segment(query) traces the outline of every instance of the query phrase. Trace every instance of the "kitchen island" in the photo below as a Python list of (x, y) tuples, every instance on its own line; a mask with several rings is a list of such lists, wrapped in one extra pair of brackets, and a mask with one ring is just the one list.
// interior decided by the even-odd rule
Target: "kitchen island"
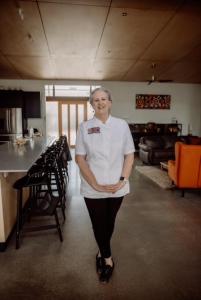
[[(0, 251), (5, 250), (7, 243), (16, 222), (16, 211), (17, 191), (13, 187), (14, 182), (21, 177), (25, 175), (28, 170), (41, 154), (41, 153), (45, 151), (48, 146), (52, 144), (55, 139), (54, 138), (34, 137), (35, 138), (28, 139), (24, 145), (18, 145), (10, 142), (0, 145)], [(24, 193), (24, 197), (23, 201), (25, 202), (28, 197), (28, 188)]]

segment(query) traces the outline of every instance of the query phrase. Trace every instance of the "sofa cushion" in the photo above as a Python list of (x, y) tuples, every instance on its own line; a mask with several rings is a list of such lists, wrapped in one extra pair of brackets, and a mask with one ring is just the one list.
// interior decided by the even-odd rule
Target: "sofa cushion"
[(169, 149), (170, 150), (159, 150), (154, 152), (154, 157), (155, 159), (158, 158), (162, 160), (167, 160), (174, 157), (174, 153)]
[(178, 141), (178, 137), (176, 136), (177, 137), (173, 136), (165, 136), (164, 138), (163, 136), (164, 142), (164, 149), (169, 149), (174, 148), (176, 141)]
[(153, 149), (164, 148), (164, 140), (160, 137), (154, 136), (150, 136), (152, 137), (144, 137), (144, 142), (148, 147)]

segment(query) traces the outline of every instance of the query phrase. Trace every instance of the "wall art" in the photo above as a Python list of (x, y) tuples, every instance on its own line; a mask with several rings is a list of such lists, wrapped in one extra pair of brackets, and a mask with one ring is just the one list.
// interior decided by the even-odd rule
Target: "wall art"
[(171, 97), (170, 95), (162, 95), (144, 94), (136, 94), (136, 109), (170, 109)]

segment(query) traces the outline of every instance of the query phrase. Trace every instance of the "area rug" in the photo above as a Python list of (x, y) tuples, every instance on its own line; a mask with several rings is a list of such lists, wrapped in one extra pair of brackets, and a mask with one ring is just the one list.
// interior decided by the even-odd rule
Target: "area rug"
[(169, 177), (166, 171), (164, 171), (156, 167), (152, 166), (136, 166), (135, 169), (140, 173), (147, 177), (159, 186), (164, 189), (171, 189), (172, 187), (171, 179)]

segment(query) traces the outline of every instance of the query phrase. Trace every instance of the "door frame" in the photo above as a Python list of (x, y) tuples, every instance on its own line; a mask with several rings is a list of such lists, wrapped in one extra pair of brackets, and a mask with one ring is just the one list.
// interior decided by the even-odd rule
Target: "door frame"
[[(55, 102), (55, 100), (58, 104), (58, 122), (59, 136), (62, 135), (62, 104), (68, 104), (66, 105), (75, 104), (76, 106), (76, 133), (78, 129), (78, 106), (79, 104), (83, 104), (84, 106), (84, 121), (88, 120), (87, 119), (87, 105), (88, 97), (76, 97), (58, 96), (48, 96), (47, 98), (46, 96), (46, 101), (50, 101)], [(70, 146), (70, 111), (68, 108), (68, 133), (67, 135), (69, 146), (73, 148), (76, 146)]]

